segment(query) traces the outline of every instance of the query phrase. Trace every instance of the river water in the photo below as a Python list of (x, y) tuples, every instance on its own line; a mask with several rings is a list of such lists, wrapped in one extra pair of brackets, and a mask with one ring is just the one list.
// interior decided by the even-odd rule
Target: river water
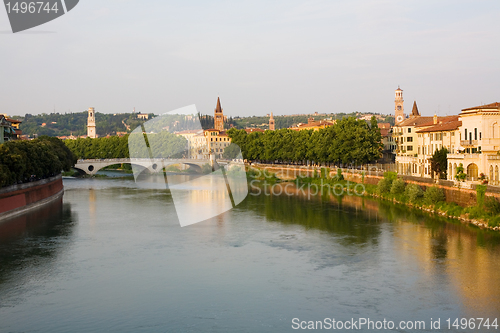
[[(180, 228), (170, 195), (163, 189), (138, 189), (133, 180), (114, 179), (64, 179), (65, 191), (63, 202), (0, 224), (0, 332), (289, 332), (303, 321), (323, 321), (328, 317), (340, 322), (366, 318), (375, 321), (394, 321), (397, 328), (400, 321), (425, 321), (425, 329), (392, 330), (399, 332), (475, 331), (496, 332), (496, 328), (467, 330), (446, 327), (448, 318), (490, 318), (490, 324), (500, 313), (500, 234), (455, 222), (451, 222), (400, 206), (352, 196), (343, 197), (292, 195), (269, 196), (253, 192), (236, 208), (205, 222)], [(430, 328), (431, 319), (440, 320), (441, 330)], [(374, 331), (365, 326), (357, 331)]]

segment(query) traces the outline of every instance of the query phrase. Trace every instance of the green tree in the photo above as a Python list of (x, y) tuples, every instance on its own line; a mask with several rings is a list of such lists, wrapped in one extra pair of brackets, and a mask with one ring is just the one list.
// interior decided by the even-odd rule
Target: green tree
[(430, 160), (431, 162), (431, 169), (434, 173), (438, 175), (440, 179), (446, 179), (447, 177), (447, 156), (448, 152), (446, 148), (444, 147), (439, 150), (436, 150)]

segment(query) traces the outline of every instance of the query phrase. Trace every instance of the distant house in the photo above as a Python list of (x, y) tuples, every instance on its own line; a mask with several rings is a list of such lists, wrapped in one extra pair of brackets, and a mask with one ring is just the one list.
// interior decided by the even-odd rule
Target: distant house
[(312, 117), (308, 119), (308, 123), (306, 124), (300, 124), (294, 127), (289, 128), (295, 130), (311, 130), (317, 131), (322, 128), (327, 128), (325, 127), (333, 126), (336, 122), (336, 120), (323, 120), (315, 121)]
[(8, 118), (5, 115), (1, 114), (0, 117), (0, 144), (1, 144), (7, 141), (15, 140), (19, 139), (22, 134), (22, 132), (19, 128), (20, 121)]
[(149, 114), (138, 113), (137, 116), (138, 119), (148, 120), (149, 118)]
[(245, 130), (247, 134), (253, 133), (256, 132), (261, 132), (261, 133), (265, 132), (265, 131), (259, 128), (246, 128)]

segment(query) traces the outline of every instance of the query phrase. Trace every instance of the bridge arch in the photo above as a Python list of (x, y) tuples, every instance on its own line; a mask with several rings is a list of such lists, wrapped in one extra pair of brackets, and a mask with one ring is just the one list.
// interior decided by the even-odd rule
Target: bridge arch
[(162, 159), (109, 159), (97, 160), (78, 160), (77, 164), (73, 167), (80, 172), (83, 172), (89, 175), (93, 175), (100, 170), (108, 166), (116, 164), (129, 164), (149, 170), (151, 172), (161, 172), (162, 167), (175, 164), (183, 164), (192, 168), (198, 172), (202, 172), (202, 166), (209, 162), (206, 160), (198, 160), (182, 159), (178, 160)]

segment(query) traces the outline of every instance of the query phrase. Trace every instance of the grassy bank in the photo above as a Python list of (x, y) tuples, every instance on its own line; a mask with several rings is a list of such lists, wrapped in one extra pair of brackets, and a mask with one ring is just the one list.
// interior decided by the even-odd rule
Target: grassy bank
[[(365, 196), (369, 196), (402, 204), (451, 218), (457, 219), (474, 224), (481, 227), (485, 227), (500, 231), (500, 202), (494, 197), (486, 196), (486, 186), (480, 185), (476, 186), (477, 204), (467, 207), (463, 207), (453, 202), (446, 202), (446, 197), (444, 191), (440, 188), (436, 186), (429, 187), (425, 190), (419, 185), (411, 183), (407, 183), (402, 179), (397, 177), (396, 172), (386, 172), (383, 179), (380, 180), (377, 185), (363, 184)], [(359, 193), (359, 183), (345, 180), (340, 169), (337, 170), (337, 174), (331, 178), (329, 168), (321, 168), (321, 170), (317, 170), (312, 177), (297, 177), (294, 181), (297, 185), (308, 184), (314, 184), (318, 186), (327, 186), (331, 188), (343, 189), (345, 192), (350, 191), (355, 193)], [(276, 181), (276, 175), (265, 170), (257, 170), (252, 169), (248, 172), (251, 177), (268, 181)], [(364, 175), (361, 180), (364, 182)]]
[(402, 179), (398, 178), (396, 173), (391, 172), (387, 172), (379, 182), (377, 186), (371, 186), (366, 189), (367, 194), (384, 199), (389, 200), (419, 208), (428, 211), (432, 211), (452, 218), (456, 218), (473, 223), (477, 225), (492, 228), (496, 228), (500, 227), (500, 202), (494, 197), (485, 195), (486, 191), (486, 186), (479, 184), (476, 188), (477, 203), (471, 206), (463, 207), (453, 202), (446, 202), (445, 192), (437, 186), (428, 187), (425, 191), (418, 184), (406, 184)]

